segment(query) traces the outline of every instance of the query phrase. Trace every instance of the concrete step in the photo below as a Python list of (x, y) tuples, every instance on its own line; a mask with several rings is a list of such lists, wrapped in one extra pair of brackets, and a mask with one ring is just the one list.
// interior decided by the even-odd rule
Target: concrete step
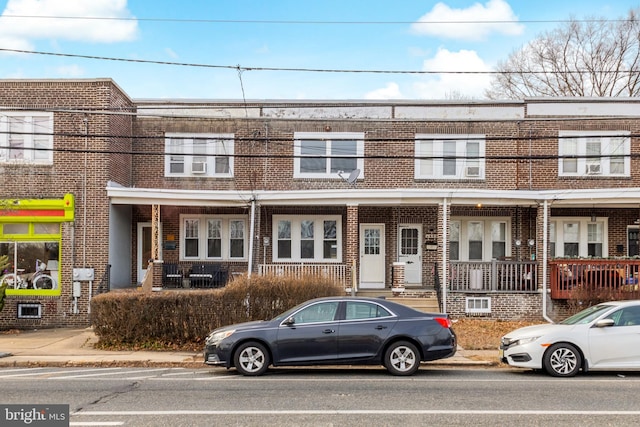
[(404, 297), (406, 298), (398, 297), (388, 297), (387, 300), (391, 301), (408, 306), (420, 311), (430, 313), (439, 313), (440, 311), (437, 298), (418, 298)]

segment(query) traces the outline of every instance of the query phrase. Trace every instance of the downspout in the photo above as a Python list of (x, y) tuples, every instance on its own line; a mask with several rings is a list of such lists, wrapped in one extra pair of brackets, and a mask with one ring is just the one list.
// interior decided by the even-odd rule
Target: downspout
[(253, 253), (255, 234), (255, 211), (256, 199), (254, 195), (251, 200), (251, 204), (250, 227), (250, 232), (248, 262), (248, 277), (250, 277), (252, 272), (253, 257)]
[(542, 307), (542, 315), (544, 319), (551, 323), (555, 323), (552, 319), (547, 316), (547, 281), (548, 243), (548, 202), (545, 198), (543, 205), (543, 243), (542, 272), (543, 284)]
[(443, 278), (442, 289), (442, 306), (443, 314), (447, 312), (447, 249), (447, 225), (448, 221), (447, 212), (447, 199), (446, 196), (443, 200), (443, 217), (442, 258), (442, 274)]

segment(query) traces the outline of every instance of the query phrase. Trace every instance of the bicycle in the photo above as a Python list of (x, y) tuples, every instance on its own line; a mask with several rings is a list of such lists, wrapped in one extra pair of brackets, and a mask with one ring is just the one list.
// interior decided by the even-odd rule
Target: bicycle
[[(31, 289), (57, 289), (57, 281), (51, 276), (45, 273), (46, 268), (46, 264), (41, 261), (42, 260), (36, 259), (36, 270), (30, 278), (25, 280), (21, 275), (14, 273), (10, 273), (6, 274), (0, 278), (0, 287), (7, 285), (7, 288), (20, 289), (28, 289), (31, 284)], [(19, 273), (25, 270), (18, 270)]]

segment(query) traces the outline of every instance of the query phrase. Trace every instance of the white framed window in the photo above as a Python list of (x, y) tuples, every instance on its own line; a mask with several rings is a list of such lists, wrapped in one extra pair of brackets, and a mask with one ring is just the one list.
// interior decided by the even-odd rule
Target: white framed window
[(565, 257), (569, 258), (588, 257), (608, 257), (608, 218), (596, 218), (595, 222), (591, 222), (591, 218), (583, 217), (555, 217), (551, 219), (549, 226), (549, 241), (554, 243), (551, 247), (551, 257)]
[(342, 217), (338, 215), (330, 216), (298, 216), (274, 215), (272, 221), (273, 239), (275, 243), (273, 249), (273, 262), (342, 262)]
[(165, 137), (165, 176), (188, 177), (232, 177), (234, 162), (234, 134), (201, 134), (167, 133)]
[(49, 164), (53, 164), (53, 113), (19, 112), (0, 112), (0, 161), (5, 162)]
[(342, 179), (338, 174), (342, 172), (348, 175), (356, 169), (360, 170), (360, 179), (364, 172), (364, 134), (351, 132), (332, 132), (328, 133), (312, 132), (295, 132), (294, 137), (294, 178), (333, 178)]
[(488, 261), (502, 257), (509, 256), (511, 252), (510, 223), (510, 218), (504, 217), (479, 217), (467, 218), (457, 217), (450, 220), (449, 242), (450, 256), (451, 261)]
[(415, 158), (414, 171), (415, 179), (463, 180), (483, 180), (485, 176), (485, 135), (451, 135), (429, 134), (417, 134), (415, 142)]
[(247, 256), (248, 241), (247, 230), (247, 218), (225, 215), (180, 215), (180, 234), (181, 238), (180, 255), (180, 260), (245, 260)]
[(590, 177), (605, 176), (630, 176), (630, 132), (626, 131), (560, 131), (559, 135), (558, 150), (559, 155), (558, 166), (559, 176), (586, 176)]
[(491, 297), (466, 297), (465, 312), (469, 314), (486, 314), (491, 313)]

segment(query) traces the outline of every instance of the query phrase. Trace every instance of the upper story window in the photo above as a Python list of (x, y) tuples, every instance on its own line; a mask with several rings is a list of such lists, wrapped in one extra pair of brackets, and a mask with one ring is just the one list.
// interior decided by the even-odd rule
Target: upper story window
[(166, 134), (165, 147), (165, 176), (194, 177), (233, 177), (234, 138), (233, 134)]
[(463, 136), (459, 135), (423, 134), (417, 134), (415, 144), (415, 179), (485, 179), (485, 135), (469, 135)]
[(7, 162), (49, 164), (53, 163), (53, 113), (17, 112), (1, 112), (0, 117), (0, 161)]
[(560, 176), (630, 176), (630, 133), (626, 131), (560, 131), (559, 136), (559, 163), (558, 168)]
[(356, 169), (364, 170), (364, 133), (337, 132), (323, 133), (297, 132), (294, 136), (294, 178), (339, 178), (338, 174), (342, 172), (348, 175)]

